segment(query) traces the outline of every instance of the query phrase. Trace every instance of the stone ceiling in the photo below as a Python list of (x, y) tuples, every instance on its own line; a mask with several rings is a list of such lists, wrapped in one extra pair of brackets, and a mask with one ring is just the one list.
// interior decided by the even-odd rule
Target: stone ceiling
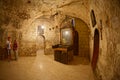
[(30, 19), (34, 20), (39, 17), (44, 16), (49, 16), (49, 17), (56, 14), (56, 13), (61, 12), (63, 14), (75, 17), (80, 18), (85, 22), (88, 24), (89, 24), (89, 2), (91, 1), (87, 0), (0, 0), (0, 9), (1, 7), (0, 16), (1, 17), (0, 24), (1, 24), (7, 21), (7, 22), (12, 21), (17, 21), (17, 19), (19, 23), (20, 20)]

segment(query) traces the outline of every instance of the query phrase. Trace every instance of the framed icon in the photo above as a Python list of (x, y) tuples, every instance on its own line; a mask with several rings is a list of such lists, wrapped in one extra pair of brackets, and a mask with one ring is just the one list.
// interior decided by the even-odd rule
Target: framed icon
[(90, 13), (92, 25), (94, 27), (96, 24), (96, 18), (93, 10), (91, 10), (91, 13)]

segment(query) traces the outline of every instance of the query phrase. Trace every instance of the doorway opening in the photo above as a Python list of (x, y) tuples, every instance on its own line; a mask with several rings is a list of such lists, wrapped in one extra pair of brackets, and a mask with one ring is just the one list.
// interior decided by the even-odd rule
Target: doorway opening
[(89, 60), (90, 56), (89, 51), (89, 40), (90, 42), (89, 37), (90, 31), (89, 33), (89, 28), (85, 22), (79, 18), (75, 18), (75, 30), (77, 31), (78, 37), (78, 55), (81, 57), (83, 57)]
[(42, 36), (37, 36), (36, 46), (38, 51), (37, 52), (41, 50), (42, 50), (44, 54), (45, 50), (45, 40), (44, 36), (40, 35)]
[(93, 70), (95, 70), (97, 65), (99, 53), (99, 31), (96, 29), (95, 28), (94, 39), (93, 52), (92, 62), (92, 66)]

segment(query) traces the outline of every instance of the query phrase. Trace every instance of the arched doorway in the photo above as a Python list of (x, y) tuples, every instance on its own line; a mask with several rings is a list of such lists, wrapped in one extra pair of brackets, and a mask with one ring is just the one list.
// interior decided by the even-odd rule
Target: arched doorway
[(78, 35), (78, 53), (80, 57), (83, 57), (89, 60), (89, 56), (90, 58), (89, 53), (89, 37), (90, 31), (89, 33), (89, 28), (86, 23), (82, 20), (78, 18), (75, 18), (75, 30), (77, 31)]
[(44, 38), (41, 36), (37, 36), (37, 38), (36, 45), (38, 50), (44, 50), (45, 45), (44, 42)]
[(93, 52), (92, 63), (92, 67), (94, 71), (95, 69), (97, 64), (99, 53), (99, 32), (96, 28), (94, 35), (94, 39)]

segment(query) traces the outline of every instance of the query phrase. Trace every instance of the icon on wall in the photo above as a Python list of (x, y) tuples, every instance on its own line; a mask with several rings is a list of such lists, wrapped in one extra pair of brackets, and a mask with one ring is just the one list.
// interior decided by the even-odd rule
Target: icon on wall
[(94, 27), (96, 24), (96, 18), (93, 10), (91, 10), (91, 13), (90, 13), (92, 25)]
[(72, 45), (72, 38), (73, 40), (72, 33), (72, 29), (70, 28), (65, 28), (61, 29), (61, 44), (64, 45)]
[(44, 26), (38, 26), (38, 34), (40, 35), (44, 34)]
[(75, 27), (75, 20), (74, 17), (71, 21), (73, 27)]

